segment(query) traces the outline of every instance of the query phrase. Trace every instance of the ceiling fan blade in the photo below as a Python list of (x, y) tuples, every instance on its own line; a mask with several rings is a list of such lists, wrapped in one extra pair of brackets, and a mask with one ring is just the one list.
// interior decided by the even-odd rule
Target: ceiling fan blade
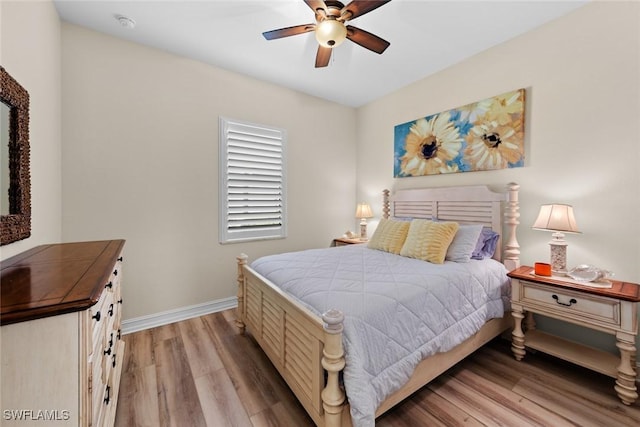
[(314, 12), (314, 13), (318, 14), (317, 10), (321, 8), (325, 12), (327, 8), (325, 2), (322, 0), (304, 0), (304, 1)]
[(283, 28), (265, 32), (262, 33), (266, 40), (271, 40), (291, 36), (305, 33), (310, 32), (315, 30), (316, 24), (310, 24), (300, 25), (289, 27)]
[(383, 5), (391, 1), (392, 0), (382, 0), (378, 1), (370, 0), (354, 0), (343, 8), (341, 12), (341, 16), (346, 20), (351, 20), (363, 15), (374, 10)]
[(332, 48), (325, 47), (321, 46), (318, 46), (318, 50), (317, 52), (315, 66), (316, 68), (325, 67), (329, 64), (329, 62), (332, 52)]
[(383, 39), (373, 34), (366, 31), (350, 25), (347, 25), (347, 38), (357, 44), (363, 47), (379, 54), (382, 54), (390, 44), (390, 43)]

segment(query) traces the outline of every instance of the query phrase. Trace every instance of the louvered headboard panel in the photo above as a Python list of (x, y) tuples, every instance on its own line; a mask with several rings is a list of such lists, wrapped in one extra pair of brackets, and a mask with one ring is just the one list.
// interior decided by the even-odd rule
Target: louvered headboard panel
[[(384, 216), (388, 218), (408, 218), (437, 219), (441, 221), (453, 221), (463, 224), (480, 224), (489, 227), (501, 235), (494, 258), (500, 260), (512, 259), (515, 263), (519, 263), (519, 248), (515, 235), (515, 229), (518, 223), (518, 185), (510, 183), (507, 192), (495, 192), (484, 186), (470, 186), (410, 189), (397, 190), (393, 195), (389, 196), (389, 192), (385, 190), (385, 203), (383, 208)], [(503, 255), (503, 242), (507, 242), (507, 249)]]

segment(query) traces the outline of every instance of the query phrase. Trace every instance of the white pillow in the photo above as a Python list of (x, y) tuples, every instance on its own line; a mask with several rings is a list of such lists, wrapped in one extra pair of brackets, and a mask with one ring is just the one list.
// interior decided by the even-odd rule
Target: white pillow
[(477, 225), (460, 225), (447, 251), (445, 259), (449, 261), (466, 263), (470, 261), (471, 257), (483, 228), (481, 224)]

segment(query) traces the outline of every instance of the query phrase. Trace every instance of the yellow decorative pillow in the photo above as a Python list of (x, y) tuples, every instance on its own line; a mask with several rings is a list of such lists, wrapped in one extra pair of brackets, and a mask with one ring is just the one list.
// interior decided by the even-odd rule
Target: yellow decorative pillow
[(447, 251), (458, 229), (458, 223), (454, 222), (435, 222), (428, 220), (414, 219), (411, 222), (405, 242), (400, 252), (400, 255), (423, 260), (436, 264), (443, 264)]
[(402, 248), (409, 229), (410, 223), (405, 221), (398, 221), (382, 218), (379, 223), (373, 235), (368, 244), (368, 248), (380, 250), (395, 254), (399, 254), (401, 249)]

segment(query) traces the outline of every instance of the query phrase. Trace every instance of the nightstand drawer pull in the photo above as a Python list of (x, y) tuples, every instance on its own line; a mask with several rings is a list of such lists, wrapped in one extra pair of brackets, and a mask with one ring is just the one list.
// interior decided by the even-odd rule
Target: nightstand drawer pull
[(556, 299), (557, 304), (570, 307), (571, 306), (577, 303), (576, 299), (572, 298), (570, 299), (569, 303), (565, 303), (560, 301), (558, 296), (555, 294), (553, 294), (552, 297), (555, 301)]

